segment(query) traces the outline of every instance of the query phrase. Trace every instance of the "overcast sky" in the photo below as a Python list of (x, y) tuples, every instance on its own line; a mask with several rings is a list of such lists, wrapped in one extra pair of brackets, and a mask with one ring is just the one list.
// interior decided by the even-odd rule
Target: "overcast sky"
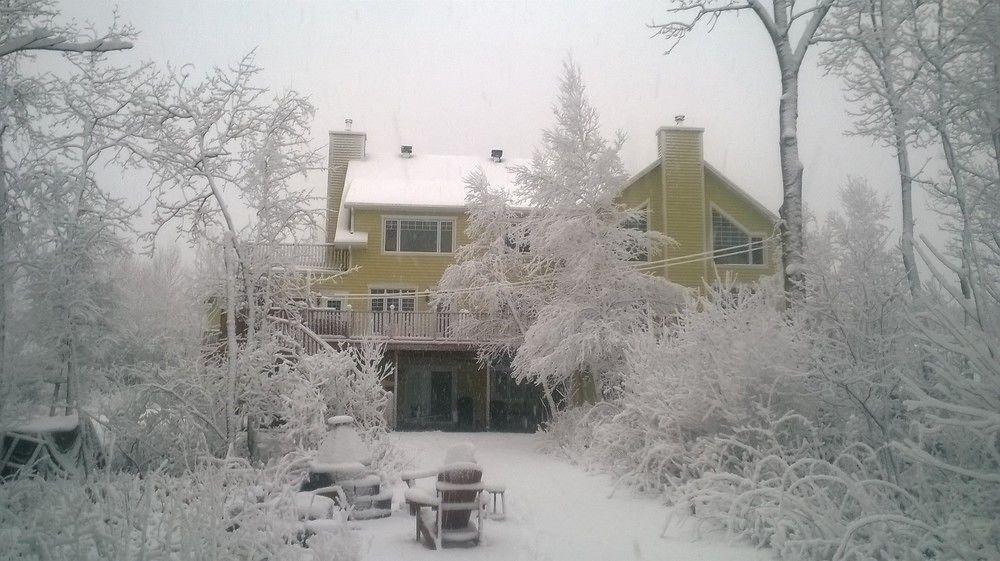
[[(777, 210), (781, 197), (777, 134), (778, 75), (774, 55), (765, 34), (750, 15), (723, 18), (712, 32), (697, 31), (665, 57), (666, 42), (652, 37), (648, 24), (667, 20), (667, 1), (609, 2), (307, 2), (180, 0), (127, 0), (117, 4), (120, 18), (142, 32), (134, 49), (115, 58), (123, 62), (192, 63), (201, 70), (233, 63), (254, 47), (266, 81), (276, 90), (292, 88), (308, 95), (317, 108), (313, 134), (317, 146), (325, 144), (328, 130), (342, 128), (345, 117), (353, 118), (355, 130), (367, 131), (370, 151), (396, 152), (400, 144), (412, 144), (416, 153), (487, 155), (490, 148), (502, 148), (509, 156), (528, 156), (540, 137), (540, 129), (550, 124), (561, 61), (570, 53), (580, 66), (591, 98), (607, 130), (623, 129), (629, 136), (622, 158), (630, 172), (639, 170), (656, 158), (655, 129), (673, 123), (673, 115), (686, 114), (686, 124), (705, 128), (705, 158), (771, 209)], [(805, 203), (821, 214), (834, 207), (835, 192), (850, 175), (865, 176), (899, 207), (893, 153), (868, 139), (844, 135), (850, 121), (839, 82), (816, 69), (814, 52), (804, 65), (800, 96), (800, 148), (805, 170)], [(63, 3), (64, 18), (106, 26), (117, 3), (103, 0), (74, 0)], [(932, 233), (934, 219), (918, 196), (918, 229)], [(322, 195), (326, 178), (319, 173), (308, 181)], [(123, 189), (141, 193), (142, 185), (122, 185)]]

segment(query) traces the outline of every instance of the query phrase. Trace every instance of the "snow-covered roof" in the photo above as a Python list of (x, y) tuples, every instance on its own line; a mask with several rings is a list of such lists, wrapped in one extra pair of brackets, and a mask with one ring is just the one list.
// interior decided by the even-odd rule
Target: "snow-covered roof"
[(514, 176), (508, 166), (527, 164), (528, 160), (504, 158), (499, 164), (488, 157), (415, 154), (407, 159), (397, 154), (369, 154), (362, 160), (351, 161), (348, 165), (343, 202), (346, 207), (416, 207), (440, 209), (460, 209), (466, 207), (466, 177), (478, 167), (482, 167), (492, 187), (512, 189)]

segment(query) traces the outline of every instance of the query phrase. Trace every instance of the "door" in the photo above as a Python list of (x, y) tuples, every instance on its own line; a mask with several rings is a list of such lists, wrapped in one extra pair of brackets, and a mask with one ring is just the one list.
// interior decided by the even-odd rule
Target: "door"
[(452, 414), (452, 406), (454, 394), (453, 377), (451, 371), (432, 371), (430, 383), (431, 397), (430, 409), (431, 415), (435, 420), (446, 422), (453, 421)]

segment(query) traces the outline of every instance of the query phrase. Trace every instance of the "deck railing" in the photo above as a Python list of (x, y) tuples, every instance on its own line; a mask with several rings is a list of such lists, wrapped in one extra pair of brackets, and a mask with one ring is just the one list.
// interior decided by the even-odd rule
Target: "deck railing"
[(392, 341), (434, 342), (455, 343), (473, 343), (469, 328), (475, 320), (475, 315), (468, 313), (386, 311), (382, 312), (362, 311), (342, 311), (326, 308), (306, 308), (301, 310), (302, 323), (318, 336), (328, 340), (334, 339), (355, 340), (371, 337), (383, 338)]
[(332, 244), (319, 244), (298, 243), (294, 244), (278, 244), (274, 246), (257, 246), (254, 251), (262, 256), (266, 252), (270, 253), (270, 258), (278, 265), (293, 266), (301, 268), (322, 270), (345, 271), (350, 267), (350, 253), (348, 249), (336, 247)]

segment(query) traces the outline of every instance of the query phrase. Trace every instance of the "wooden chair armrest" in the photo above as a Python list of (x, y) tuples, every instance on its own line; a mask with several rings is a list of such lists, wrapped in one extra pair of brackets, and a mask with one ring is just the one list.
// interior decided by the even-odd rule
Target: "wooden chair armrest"
[(417, 489), (407, 489), (404, 494), (405, 499), (408, 504), (420, 506), (425, 506), (433, 508), (439, 508), (441, 504), (440, 498), (431, 495), (423, 490)]
[(439, 469), (433, 467), (432, 469), (416, 470), (404, 472), (400, 474), (400, 479), (406, 484), (408, 488), (413, 488), (415, 480), (432, 477), (437, 477), (439, 473)]

